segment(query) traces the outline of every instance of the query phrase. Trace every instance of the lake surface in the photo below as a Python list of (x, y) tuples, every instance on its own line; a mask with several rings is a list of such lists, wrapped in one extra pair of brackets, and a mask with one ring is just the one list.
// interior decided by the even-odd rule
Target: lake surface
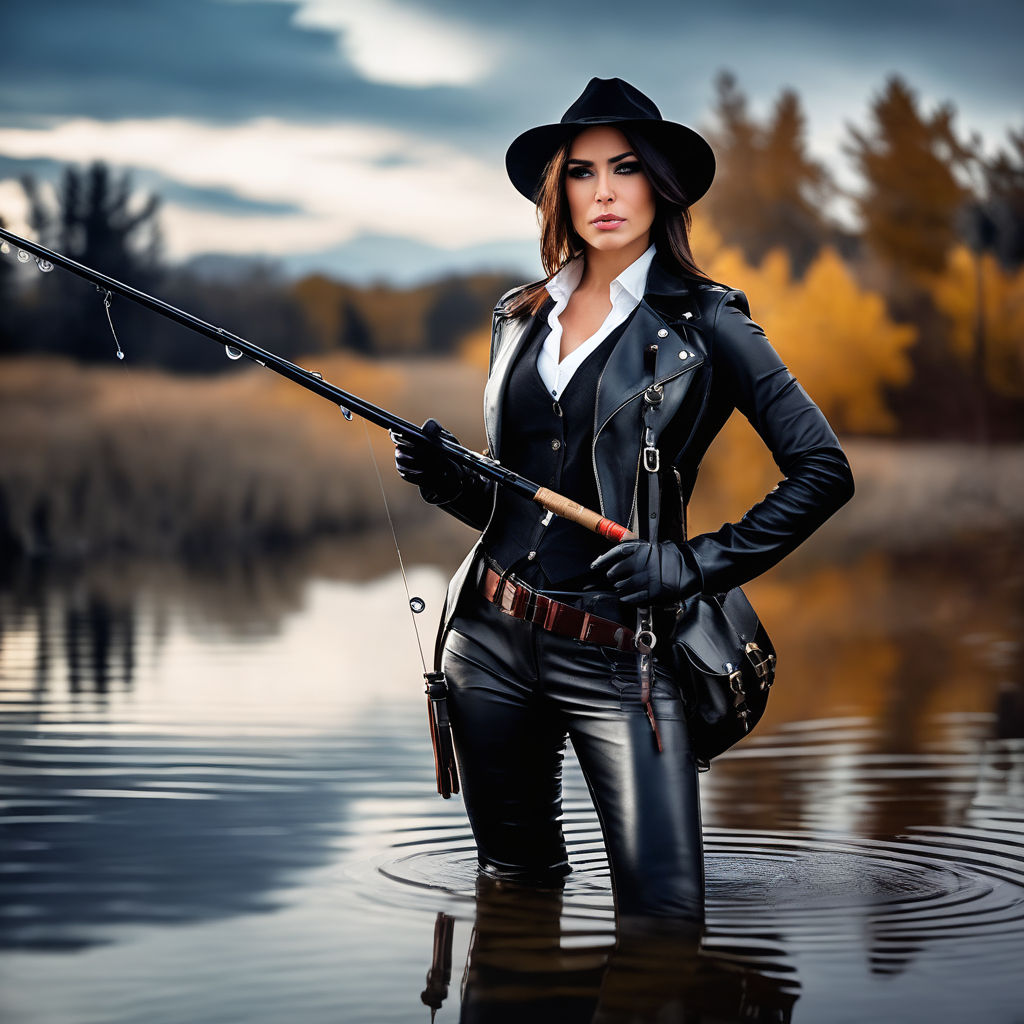
[[(708, 925), (700, 937), (616, 936), (599, 830), (579, 768), (567, 758), (565, 816), (574, 870), (563, 894), (512, 892), (478, 882), (472, 841), (459, 797), (443, 802), (434, 791), (419, 659), (400, 575), (387, 569), (387, 545), (356, 542), (322, 558), (227, 566), (198, 575), (174, 566), (95, 566), (76, 574), (11, 569), (0, 591), (0, 1020), (20, 1024), (134, 1024), (138, 1022), (368, 1022), (541, 1021), (986, 1021), (1024, 1021), (1024, 683), (1020, 672), (1024, 581), (1015, 543), (992, 539), (907, 555), (857, 554), (781, 567), (747, 589), (779, 648), (779, 677), (763, 724), (701, 779), (708, 887)], [(428, 649), (449, 565), (410, 567), (411, 591), (428, 603), (418, 621)]]

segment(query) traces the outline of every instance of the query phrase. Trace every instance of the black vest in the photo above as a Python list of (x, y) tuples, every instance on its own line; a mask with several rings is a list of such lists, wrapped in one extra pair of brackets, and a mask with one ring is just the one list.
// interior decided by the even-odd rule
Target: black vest
[[(592, 457), (596, 392), (599, 377), (610, 353), (629, 322), (629, 318), (613, 330), (578, 367), (557, 401), (546, 388), (536, 367), (537, 357), (551, 329), (546, 319), (551, 307), (548, 303), (537, 313), (509, 374), (502, 413), (502, 464), (536, 483), (541, 484), (595, 511), (600, 509)], [(589, 569), (590, 562), (608, 548), (608, 541), (585, 529), (562, 518), (547, 515), (540, 506), (505, 489), (499, 489), (495, 513), (482, 541), (486, 553), (501, 569), (512, 569), (518, 577), (538, 588), (580, 590), (590, 584), (607, 590), (606, 577)]]

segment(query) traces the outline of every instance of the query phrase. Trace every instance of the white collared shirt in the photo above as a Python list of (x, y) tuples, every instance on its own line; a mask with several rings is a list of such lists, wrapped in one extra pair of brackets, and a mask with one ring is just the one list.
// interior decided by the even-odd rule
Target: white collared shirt
[(547, 282), (546, 288), (556, 302), (547, 319), (551, 329), (538, 355), (536, 369), (549, 392), (555, 399), (559, 398), (576, 370), (613, 330), (625, 321), (642, 299), (650, 266), (657, 248), (652, 243), (642, 255), (618, 275), (610, 284), (611, 310), (597, 331), (560, 362), (559, 357), (562, 338), (562, 327), (559, 318), (582, 277), (583, 256), (573, 259)]

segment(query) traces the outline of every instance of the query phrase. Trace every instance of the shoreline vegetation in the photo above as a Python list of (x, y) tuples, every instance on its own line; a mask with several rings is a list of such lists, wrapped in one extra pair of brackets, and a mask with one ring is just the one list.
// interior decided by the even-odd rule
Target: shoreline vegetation
[[(469, 530), (442, 513), (429, 512), (416, 491), (397, 478), (388, 434), (356, 418), (348, 423), (330, 404), (255, 366), (215, 378), (178, 377), (122, 365), (99, 369), (52, 356), (0, 360), (0, 549), (5, 561), (26, 557), (68, 562), (110, 556), (152, 556), (214, 561), (304, 546), (326, 537), (359, 535), (387, 529), (377, 476), (367, 446), (371, 442), (392, 514), (399, 528), (433, 530), (436, 516), (439, 534), (454, 541)], [(978, 445), (843, 437), (857, 483), (857, 495), (807, 546), (835, 551), (910, 550), (952, 539), (1020, 531), (1024, 519), (1024, 444)], [(325, 378), (415, 421), (434, 414), (468, 446), (483, 448), (481, 398), (485, 375), (481, 366), (460, 359), (368, 360), (350, 354), (319, 354), (299, 363), (322, 372)], [(778, 471), (752, 431), (737, 414), (706, 457), (691, 509), (691, 533), (703, 532), (738, 517), (778, 481)], [(744, 474), (730, 471), (740, 460)]]

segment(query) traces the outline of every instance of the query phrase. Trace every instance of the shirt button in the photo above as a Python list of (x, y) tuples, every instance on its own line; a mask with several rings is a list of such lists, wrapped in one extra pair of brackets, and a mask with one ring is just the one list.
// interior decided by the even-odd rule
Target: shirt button
[(551, 446), (552, 450), (557, 451), (561, 448), (561, 441), (557, 439), (553, 439), (551, 442)]
[(668, 330), (664, 328), (659, 329), (657, 333), (659, 338), (666, 338), (668, 335)]

